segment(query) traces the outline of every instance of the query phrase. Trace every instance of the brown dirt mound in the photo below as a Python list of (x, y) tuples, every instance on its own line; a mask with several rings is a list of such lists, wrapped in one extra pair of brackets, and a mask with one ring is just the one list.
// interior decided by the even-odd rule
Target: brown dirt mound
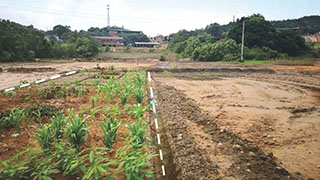
[(252, 146), (245, 140), (232, 133), (220, 128), (207, 113), (203, 113), (200, 108), (196, 105), (195, 101), (186, 97), (183, 93), (170, 86), (163, 86), (157, 82), (157, 87), (160, 115), (166, 127), (168, 139), (176, 162), (176, 166), (179, 170), (181, 179), (271, 179), (294, 179), (287, 170), (281, 167), (272, 153), (266, 155), (258, 148)]

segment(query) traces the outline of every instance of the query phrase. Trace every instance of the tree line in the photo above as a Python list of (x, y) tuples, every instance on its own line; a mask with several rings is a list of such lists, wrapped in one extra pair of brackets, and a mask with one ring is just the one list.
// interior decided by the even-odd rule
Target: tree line
[(234, 22), (221, 26), (217, 23), (208, 25), (206, 28), (193, 31), (182, 30), (175, 34), (169, 44), (169, 48), (185, 57), (189, 57), (194, 60), (203, 61), (212, 61), (227, 60), (231, 61), (240, 59), (240, 52), (242, 37), (242, 27), (244, 21), (245, 23), (245, 33), (244, 40), (245, 38), (244, 58), (248, 60), (254, 59), (263, 60), (279, 58), (296, 57), (300, 56), (307, 57), (320, 57), (320, 50), (311, 45), (307, 45), (302, 37), (297, 32), (289, 30), (278, 30), (273, 22), (267, 21), (261, 14), (255, 14), (248, 17), (243, 17)]
[(99, 52), (99, 44), (96, 40), (90, 39), (86, 37), (82, 37), (77, 31), (71, 31), (69, 27), (58, 28), (54, 28), (55, 32), (50, 32), (62, 39), (63, 39), (64, 43), (58, 42), (54, 35), (49, 38), (45, 38), (46, 32), (36, 29), (32, 26), (24, 26), (17, 23), (6, 20), (0, 20), (0, 62), (28, 61), (32, 61), (36, 58), (63, 58), (86, 57), (91, 57), (95, 55)]

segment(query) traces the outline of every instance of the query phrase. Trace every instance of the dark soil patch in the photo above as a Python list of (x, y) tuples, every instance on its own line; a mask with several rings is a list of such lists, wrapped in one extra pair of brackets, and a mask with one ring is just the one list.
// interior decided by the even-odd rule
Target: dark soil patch
[(238, 68), (196, 68), (198, 69), (192, 68), (185, 68), (177, 69), (159, 68), (152, 68), (154, 69), (150, 69), (150, 71), (155, 72), (159, 72), (168, 71), (173, 73), (177, 73), (196, 72), (207, 72), (226, 73), (231, 73), (235, 72), (242, 73), (264, 73), (271, 74), (276, 73), (274, 70), (265, 68), (264, 69), (248, 68), (242, 68), (244, 69)]
[(38, 72), (51, 72), (57, 70), (54, 68), (49, 68), (45, 67), (41, 68), (26, 68), (21, 67), (17, 68), (8, 68), (7, 71), (10, 72), (21, 72), (25, 73)]
[[(163, 86), (157, 82), (157, 88), (159, 104), (160, 114), (166, 127), (169, 143), (173, 152), (175, 162), (180, 174), (179, 179), (218, 179), (222, 177), (231, 177), (237, 179), (269, 179), (294, 179), (286, 169), (282, 168), (272, 153), (266, 154), (257, 147), (250, 145), (248, 141), (242, 139), (238, 136), (225, 130), (221, 130), (220, 128), (207, 113), (203, 113), (194, 100), (186, 97), (183, 93), (170, 86)], [(199, 126), (204, 127), (203, 130), (205, 133), (209, 134), (213, 143), (223, 144), (224, 148), (223, 155), (227, 156), (232, 158), (232, 164), (230, 168), (228, 168), (227, 174), (223, 174), (218, 173), (219, 168), (215, 162), (210, 161), (206, 154), (196, 145), (194, 137), (188, 132), (186, 121), (187, 120), (191, 121)]]

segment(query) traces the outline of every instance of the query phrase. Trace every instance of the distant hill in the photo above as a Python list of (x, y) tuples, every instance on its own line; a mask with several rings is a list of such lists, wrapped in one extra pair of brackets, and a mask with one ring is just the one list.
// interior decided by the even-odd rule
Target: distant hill
[(292, 19), (276, 21), (270, 21), (278, 28), (292, 28), (299, 27), (301, 30), (302, 34), (312, 34), (319, 33), (320, 31), (320, 16), (307, 16), (297, 19)]

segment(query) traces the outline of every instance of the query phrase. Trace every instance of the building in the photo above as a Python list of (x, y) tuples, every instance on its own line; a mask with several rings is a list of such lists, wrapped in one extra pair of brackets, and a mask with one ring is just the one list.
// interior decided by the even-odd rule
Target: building
[(134, 45), (134, 47), (139, 47), (154, 48), (155, 46), (159, 46), (161, 44), (157, 42), (136, 42), (132, 45)]
[(107, 36), (90, 36), (90, 38), (98, 40), (102, 46), (109, 46), (114, 47), (123, 46), (123, 43), (121, 42), (123, 39), (122, 37), (114, 36), (111, 37)]
[(306, 35), (302, 36), (305, 40), (307, 43), (320, 43), (320, 35)]

